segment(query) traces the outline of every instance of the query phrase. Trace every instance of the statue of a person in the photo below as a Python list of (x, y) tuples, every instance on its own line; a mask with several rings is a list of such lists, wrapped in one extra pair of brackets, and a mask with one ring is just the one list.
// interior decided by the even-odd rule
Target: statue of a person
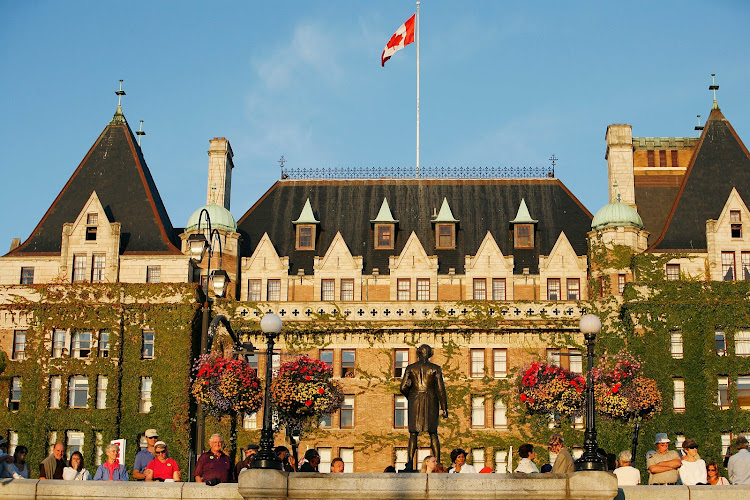
[(407, 366), (403, 375), (400, 389), (402, 394), (408, 398), (408, 428), (410, 435), (408, 450), (408, 458), (414, 468), (416, 458), (418, 433), (429, 432), (432, 455), (440, 461), (440, 444), (437, 432), (439, 421), (439, 415), (441, 411), (444, 418), (448, 417), (446, 394), (441, 367), (429, 361), (433, 354), (432, 348), (426, 343), (417, 348), (418, 361)]

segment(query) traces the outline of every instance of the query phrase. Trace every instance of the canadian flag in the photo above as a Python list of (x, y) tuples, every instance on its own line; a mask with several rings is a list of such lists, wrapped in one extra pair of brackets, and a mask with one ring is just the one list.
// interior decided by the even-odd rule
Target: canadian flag
[(403, 24), (395, 32), (388, 42), (381, 56), (381, 64), (384, 68), (385, 63), (394, 53), (415, 41), (415, 18), (416, 14), (414, 14)]

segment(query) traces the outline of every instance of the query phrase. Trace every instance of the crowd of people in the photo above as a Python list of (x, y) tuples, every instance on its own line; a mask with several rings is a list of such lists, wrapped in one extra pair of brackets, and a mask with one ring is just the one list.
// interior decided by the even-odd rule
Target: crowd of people
[[(654, 442), (656, 449), (647, 453), (646, 464), (649, 476), (648, 485), (713, 485), (750, 484), (750, 455), (747, 438), (738, 436), (733, 444), (737, 452), (725, 461), (729, 478), (720, 476), (717, 461), (706, 462), (699, 454), (697, 441), (688, 438), (682, 442), (682, 453), (668, 448), (671, 442), (666, 433), (657, 433)], [(39, 479), (46, 479), (112, 481), (128, 481), (131, 475), (118, 458), (119, 448), (115, 443), (105, 447), (106, 461), (99, 465), (93, 477), (85, 467), (83, 454), (75, 450), (66, 463), (64, 445), (58, 442), (53, 446), (52, 453), (39, 464)], [(218, 433), (209, 438), (209, 450), (199, 456), (193, 473), (196, 482), (212, 485), (236, 481), (242, 471), (250, 468), (259, 451), (259, 445), (249, 444), (243, 450), (241, 460), (233, 465), (223, 449), (223, 440)], [(148, 445), (136, 454), (132, 475), (134, 480), (173, 482), (181, 481), (181, 470), (178, 462), (169, 457), (167, 444), (161, 440), (156, 429), (147, 429), (144, 434)], [(574, 473), (574, 460), (568, 451), (560, 434), (554, 434), (549, 438), (548, 451), (557, 457), (552, 464), (545, 464), (539, 469), (535, 463), (536, 455), (533, 445), (527, 443), (519, 446), (516, 473)], [(0, 478), (28, 479), (30, 466), (26, 461), (28, 450), (25, 446), (17, 446), (12, 456), (8, 454), (8, 443), (0, 437)], [(477, 471), (473, 465), (466, 463), (467, 452), (458, 447), (450, 453), (451, 467), (445, 468), (434, 455), (424, 458), (418, 473), (494, 473), (489, 466)], [(619, 486), (641, 485), (641, 472), (631, 465), (633, 456), (629, 450), (622, 451), (616, 458), (599, 449), (599, 454), (609, 470), (617, 476)], [(285, 445), (274, 448), (275, 457), (281, 462), (282, 470), (289, 472), (319, 472), (320, 456), (316, 449), (308, 449), (299, 464)], [(343, 473), (345, 464), (341, 457), (335, 457), (330, 464), (330, 473)], [(389, 465), (384, 472), (408, 472)]]

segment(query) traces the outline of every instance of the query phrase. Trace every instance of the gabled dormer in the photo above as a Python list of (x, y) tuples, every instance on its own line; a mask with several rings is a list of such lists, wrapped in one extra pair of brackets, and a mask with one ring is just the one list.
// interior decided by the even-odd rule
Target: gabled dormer
[(455, 219), (446, 198), (444, 198), (439, 212), (432, 220), (435, 230), (435, 246), (436, 250), (451, 250), (456, 248), (456, 227), (459, 220)]
[(729, 281), (750, 279), (750, 211), (736, 188), (733, 187), (718, 218), (706, 220), (706, 229), (707, 250), (711, 279)]
[(379, 211), (375, 219), (370, 220), (374, 230), (374, 250), (393, 250), (395, 247), (396, 225), (399, 221), (395, 219), (392, 214), (386, 198), (384, 198)]
[(531, 218), (530, 214), (524, 199), (522, 198), (516, 217), (510, 223), (513, 227), (513, 243), (514, 249), (533, 249), (535, 246), (535, 225), (538, 221)]
[(297, 220), (292, 222), (296, 226), (295, 249), (299, 251), (314, 251), (316, 239), (316, 226), (321, 223), (316, 219), (311, 206), (309, 198), (308, 198)]

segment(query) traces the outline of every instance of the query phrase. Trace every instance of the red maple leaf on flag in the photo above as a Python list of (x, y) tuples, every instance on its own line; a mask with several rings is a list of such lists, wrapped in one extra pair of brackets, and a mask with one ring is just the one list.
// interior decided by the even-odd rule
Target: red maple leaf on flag
[(394, 34), (391, 38), (387, 44), (387, 48), (392, 48), (398, 46), (403, 38), (403, 34)]

